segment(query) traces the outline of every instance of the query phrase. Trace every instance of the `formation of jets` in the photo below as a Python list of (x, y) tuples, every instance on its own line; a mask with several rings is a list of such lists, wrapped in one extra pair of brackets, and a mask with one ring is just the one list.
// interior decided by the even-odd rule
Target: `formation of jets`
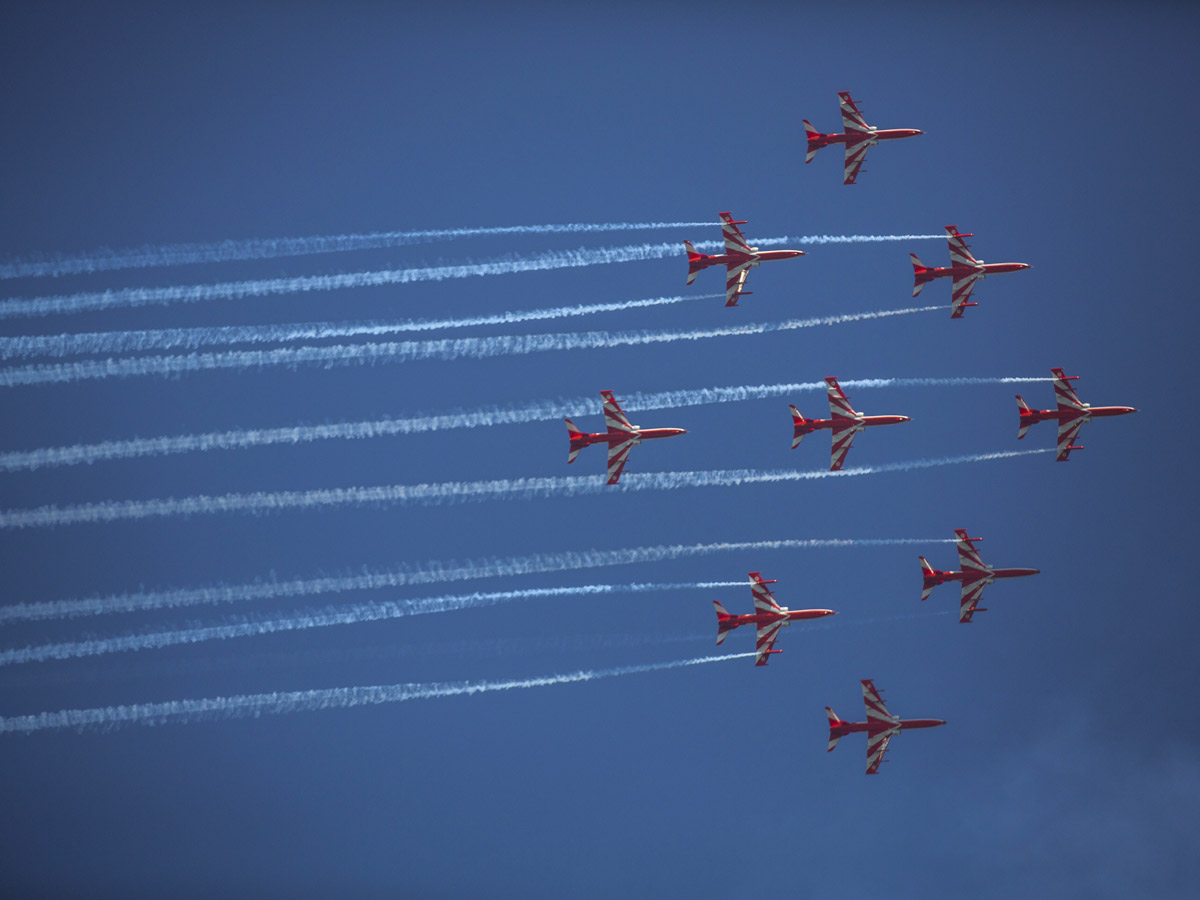
[[(723, 644), (732, 632), (744, 625), (755, 626), (755, 666), (766, 666), (771, 655), (782, 652), (774, 647), (782, 629), (793, 622), (835, 615), (832, 609), (790, 609), (778, 603), (761, 572), (749, 572), (754, 611), (748, 614), (731, 614), (720, 601), (713, 602), (717, 618), (717, 644)], [(749, 271), (763, 262), (805, 255), (799, 250), (763, 250), (750, 244), (738, 226), (748, 223), (727, 211), (719, 213), (725, 252), (712, 255), (700, 254), (691, 242), (684, 241), (688, 264), (687, 284), (692, 284), (700, 272), (711, 266), (724, 266), (726, 273), (726, 307), (737, 306), (741, 297), (751, 294), (745, 288)], [(913, 298), (920, 294), (925, 285), (939, 278), (951, 278), (951, 318), (962, 318), (967, 307), (979, 305), (971, 299), (976, 283), (990, 275), (1030, 269), (1029, 263), (986, 263), (973, 255), (965, 239), (975, 236), (949, 224), (946, 229), (950, 260), (948, 267), (928, 267), (914, 254), (910, 254), (914, 275)], [(981, 540), (958, 528), (955, 533), (959, 562), (958, 570), (935, 570), (924, 556), (919, 556), (923, 578), (921, 601), (927, 600), (936, 586), (952, 581), (961, 584), (959, 623), (970, 623), (976, 613), (986, 611), (979, 605), (985, 588), (998, 579), (1024, 577), (1040, 573), (1033, 568), (995, 568), (983, 561), (975, 545)], [(806, 419), (794, 405), (790, 405), (793, 423), (792, 450), (797, 448), (806, 434), (827, 428), (832, 434), (830, 471), (841, 471), (855, 436), (868, 427), (908, 422), (910, 417), (898, 415), (867, 416), (855, 410), (835, 377), (825, 377), (830, 419)], [(607, 445), (607, 484), (617, 485), (632, 448), (644, 440), (685, 434), (682, 428), (643, 428), (630, 423), (611, 391), (601, 391), (606, 430), (598, 433), (583, 432), (567, 419), (570, 464), (583, 448), (597, 442)], [(903, 730), (945, 725), (942, 719), (900, 719), (889, 712), (872, 680), (861, 681), (867, 721), (847, 723), (827, 707), (830, 752), (848, 733), (867, 733), (867, 774), (877, 774), (891, 739)], [(808, 164), (822, 147), (842, 143), (845, 153), (844, 184), (855, 184), (869, 148), (880, 142), (923, 134), (915, 129), (882, 130), (867, 124), (849, 92), (839, 92), (844, 129), (842, 134), (822, 134), (805, 119)], [(1037, 411), (1017, 395), (1020, 416), (1018, 438), (1023, 439), (1031, 426), (1046, 419), (1058, 421), (1058, 460), (1067, 461), (1081, 426), (1093, 418), (1137, 412), (1130, 406), (1093, 407), (1080, 401), (1062, 369), (1053, 368), (1057, 408)]]

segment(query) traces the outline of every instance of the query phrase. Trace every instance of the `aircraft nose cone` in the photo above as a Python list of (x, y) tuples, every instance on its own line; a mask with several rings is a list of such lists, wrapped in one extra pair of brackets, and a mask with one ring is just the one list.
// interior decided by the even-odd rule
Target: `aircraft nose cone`
[(911, 418), (906, 416), (901, 416), (897, 418), (899, 418), (901, 422), (907, 422), (911, 421)]

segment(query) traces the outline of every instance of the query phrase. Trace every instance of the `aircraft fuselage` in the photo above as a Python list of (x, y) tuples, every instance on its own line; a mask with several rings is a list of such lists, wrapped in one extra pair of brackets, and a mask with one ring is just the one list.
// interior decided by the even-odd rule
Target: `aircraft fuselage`
[[(910, 417), (893, 415), (882, 415), (880, 416), (863, 416), (856, 420), (856, 427), (867, 427), (898, 424), (910, 421)], [(808, 434), (815, 430), (839, 428), (843, 427), (837, 419), (806, 419), (804, 425), (794, 425), (796, 434)]]
[[(631, 435), (623, 431), (618, 430), (596, 433), (583, 433), (570, 441), (571, 446), (581, 448), (596, 443), (623, 443), (631, 439)], [(671, 437), (687, 433), (685, 429), (677, 428), (651, 428), (643, 429), (639, 428), (632, 438), (637, 444), (644, 440)]]
[(990, 580), (1001, 578), (1023, 577), (1040, 574), (1040, 570), (1029, 568), (1005, 568), (1003, 569), (994, 569), (987, 573), (965, 572), (961, 570), (949, 571), (943, 571), (937, 570), (925, 576), (926, 588), (950, 582), (960, 581), (974, 581), (986, 578)]
[(906, 138), (923, 134), (922, 130), (910, 129), (881, 129), (866, 133), (859, 132), (822, 134), (808, 137), (808, 142), (810, 149), (817, 149), (834, 144), (857, 144), (865, 141), (876, 142), (886, 140)]
[(786, 610), (781, 613), (757, 613), (741, 615), (732, 615), (726, 618), (718, 618), (722, 631), (748, 624), (758, 625), (769, 624), (784, 619), (786, 625), (795, 620), (814, 619), (836, 614), (836, 611), (827, 609), (805, 609), (803, 610)]
[(842, 721), (830, 725), (830, 736), (839, 738), (852, 733), (865, 733), (873, 734), (889, 730), (895, 726), (902, 730), (934, 727), (946, 724), (945, 720), (924, 718), (922, 719), (902, 719), (895, 725), (877, 722), (848, 722)]
[(1020, 421), (1022, 426), (1035, 424), (1042, 421), (1051, 420), (1073, 419), (1082, 416), (1090, 418), (1122, 415), (1139, 411), (1135, 408), (1126, 406), (1108, 406), (1100, 407), (1086, 406), (1082, 413), (1073, 409), (1021, 410), (1020, 415)]
[(763, 261), (770, 261), (790, 258), (805, 255), (805, 251), (787, 250), (756, 251), (754, 254), (730, 253), (711, 255), (701, 255), (696, 259), (692, 261), (692, 266), (697, 269), (701, 269), (716, 265), (727, 266), (739, 266), (748, 262), (752, 266), (757, 266)]
[(1001, 274), (1019, 271), (1030, 268), (1030, 264), (1018, 263), (983, 263), (977, 266), (924, 267), (915, 270), (915, 278), (918, 284), (926, 283), (942, 277), (964, 278), (976, 273), (981, 273), (979, 277), (985, 278), (990, 274)]

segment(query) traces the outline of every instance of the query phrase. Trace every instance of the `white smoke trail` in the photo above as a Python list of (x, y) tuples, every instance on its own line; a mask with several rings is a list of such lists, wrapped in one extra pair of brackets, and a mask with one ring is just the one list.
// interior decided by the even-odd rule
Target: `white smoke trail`
[(490, 315), (452, 319), (349, 323), (304, 323), (280, 325), (223, 326), (114, 332), (0, 337), (0, 359), (46, 356), (59, 357), (109, 353), (194, 349), (206, 346), (273, 343), (358, 337), (375, 337), (394, 334), (575, 317), (607, 312), (669, 305), (696, 300), (722, 299), (724, 294), (675, 296), (509, 312)]
[[(512, 256), (485, 262), (401, 269), (372, 270), (349, 273), (255, 279), (229, 282), (148, 288), (137, 288), (13, 299), (0, 301), (0, 319), (76, 313), (107, 309), (186, 303), (411, 283), (429, 282), (659, 259), (682, 253), (680, 242), (547, 251), (522, 257)], [(807, 239), (783, 237), (757, 239), (760, 246), (771, 246), (791, 242), (836, 243), (832, 235)], [(853, 243), (900, 239), (918, 239), (918, 236), (860, 236), (847, 236), (847, 242)], [(722, 245), (713, 240), (696, 243), (700, 249), (714, 249)]]
[(281, 366), (315, 365), (325, 367), (438, 360), (480, 359), (555, 351), (574, 351), (685, 342), (736, 336), (758, 335), (928, 312), (946, 308), (936, 305), (712, 328), (670, 331), (575, 332), (477, 337), (415, 341), (368, 343), (255, 350), (238, 350), (180, 355), (111, 358), (0, 369), (0, 386), (9, 387), (73, 382), (114, 377), (170, 376), (228, 369), (247, 370)]
[(833, 471), (757, 470), (746, 469), (633, 474), (617, 485), (606, 485), (604, 476), (565, 476), (399, 485), (362, 486), (298, 491), (265, 492), (102, 502), (69, 506), (48, 506), (0, 511), (0, 529), (18, 529), (238, 512), (260, 514), (291, 509), (317, 509), (344, 506), (416, 506), (447, 505), (496, 499), (513, 500), (708, 487), (724, 487), (853, 476), (904, 471), (1054, 452), (1052, 448), (994, 452), (915, 460)]
[(105, 271), (266, 259), (369, 250), (463, 238), (531, 234), (576, 234), (711, 226), (720, 222), (627, 222), (623, 223), (579, 223), (396, 231), (268, 239), (228, 240), (216, 242), (147, 246), (122, 251), (104, 250), (71, 256), (57, 255), (0, 264), (0, 279), (88, 274)]
[(619, 593), (683, 591), (748, 586), (750, 581), (723, 582), (600, 584), (451, 595), (293, 611), (270, 618), (241, 617), (236, 621), (206, 626), (48, 644), (0, 650), (0, 667), (27, 663), (70, 659), (231, 639), (343, 625), (351, 625), (466, 609), (488, 607), (512, 601), (552, 597), (605, 595)]
[(695, 658), (670, 662), (581, 671), (572, 673), (506, 681), (417, 683), (280, 692), (59, 711), (0, 718), (0, 733), (29, 733), (62, 728), (110, 730), (128, 724), (155, 725), (306, 712), (495, 692), (592, 681), (604, 678), (655, 672), (752, 657), (754, 652)]
[(567, 551), (526, 556), (462, 561), (438, 561), (354, 574), (279, 581), (274, 579), (231, 585), (214, 585), (0, 606), (0, 625), (23, 621), (37, 621), (208, 605), (238, 604), (291, 597), (305, 597), (369, 590), (581, 570), (686, 559), (713, 553), (922, 545), (956, 542), (953, 538), (830, 538), (822, 539), (786, 539), (645, 546), (612, 550)]
[[(352, 440), (427, 433), (440, 431), (530, 423), (586, 415), (597, 410), (596, 397), (579, 397), (571, 399), (544, 400), (511, 407), (487, 407), (413, 416), (316, 425), (302, 425), (110, 441), (0, 453), (0, 472), (30, 470), (48, 467), (204, 451), (242, 449), (278, 445), (294, 445), (329, 439)], [(824, 381), (686, 389), (662, 392), (622, 394), (620, 401), (627, 412), (678, 408), (790, 396), (801, 392), (825, 390)], [(839, 382), (846, 389), (904, 386), (965, 386), (1053, 381), (1049, 376), (1024, 377), (996, 377), (902, 378), (845, 379)]]

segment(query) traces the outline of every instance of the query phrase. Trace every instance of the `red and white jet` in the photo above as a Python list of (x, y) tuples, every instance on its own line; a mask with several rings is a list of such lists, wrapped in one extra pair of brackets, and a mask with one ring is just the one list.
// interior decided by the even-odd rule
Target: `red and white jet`
[(868, 149), (882, 140), (901, 139), (923, 134), (919, 129), (897, 129), (881, 130), (867, 125), (849, 92), (838, 92), (844, 127), (843, 134), (824, 134), (816, 130), (808, 120), (802, 120), (807, 136), (807, 153), (805, 163), (810, 163), (819, 149), (834, 144), (845, 144), (844, 184), (853, 184), (863, 164)]
[(727, 268), (726, 307), (735, 306), (741, 296), (754, 293), (742, 290), (750, 268), (759, 266), (762, 261), (784, 259), (805, 255), (804, 251), (788, 250), (776, 250), (762, 251), (748, 244), (738, 225), (745, 224), (748, 220), (733, 221), (731, 212), (722, 212), (718, 214), (722, 222), (722, 230), (725, 246), (725, 254), (709, 255), (699, 253), (691, 242), (684, 241), (688, 259), (688, 271), (687, 284), (691, 284), (698, 273), (709, 266), (723, 265)]
[(611, 391), (600, 391), (603, 400), (607, 431), (599, 433), (587, 433), (578, 429), (571, 419), (564, 419), (569, 433), (569, 450), (568, 463), (573, 463), (581, 450), (593, 443), (604, 443), (608, 444), (607, 485), (617, 484), (632, 447), (647, 439), (666, 438), (686, 433), (686, 429), (674, 428), (645, 429), (631, 424), (619, 406)]
[(856, 434), (871, 426), (898, 424), (911, 420), (905, 416), (866, 416), (852, 409), (847, 397), (834, 377), (825, 377), (831, 414), (831, 419), (805, 419), (794, 405), (790, 405), (794, 426), (792, 449), (797, 448), (805, 435), (818, 429), (832, 429), (831, 471), (841, 470), (848, 451)]
[(781, 629), (795, 620), (818, 618), (835, 614), (834, 610), (818, 609), (790, 610), (777, 604), (768, 586), (777, 580), (763, 581), (760, 572), (749, 572), (756, 612), (746, 615), (731, 615), (719, 601), (713, 601), (718, 620), (718, 645), (724, 641), (730, 631), (744, 624), (755, 624), (757, 631), (756, 654), (756, 666), (766, 666), (770, 654), (781, 653), (781, 650), (772, 649)]
[(937, 278), (952, 277), (952, 318), (962, 318), (966, 306), (978, 306), (978, 303), (968, 302), (976, 282), (991, 274), (1009, 273), (1030, 268), (1028, 263), (987, 263), (974, 257), (963, 238), (975, 236), (971, 233), (961, 234), (954, 225), (944, 226), (947, 232), (951, 262), (951, 267), (926, 267), (915, 254), (910, 254), (915, 279), (913, 297), (920, 293), (925, 284)]
[(973, 543), (983, 539), (969, 537), (965, 530), (956, 529), (957, 545), (961, 569), (957, 571), (942, 571), (934, 569), (924, 556), (919, 556), (923, 575), (922, 601), (927, 600), (935, 586), (948, 582), (961, 581), (960, 622), (965, 623), (970, 622), (974, 613), (987, 610), (979, 605), (984, 587), (991, 584), (998, 578), (1022, 577), (1039, 574), (1040, 570), (1028, 568), (995, 569), (983, 562)]
[(867, 721), (863, 722), (843, 722), (830, 707), (825, 707), (830, 729), (829, 742), (827, 752), (832, 751), (842, 737), (851, 733), (866, 732), (868, 736), (867, 743), (867, 763), (866, 774), (876, 774), (891, 739), (903, 729), (927, 728), (944, 725), (946, 720), (934, 719), (900, 719), (889, 712), (871, 679), (861, 681)]
[(1058, 420), (1057, 461), (1067, 461), (1071, 451), (1085, 449), (1073, 444), (1082, 426), (1094, 417), (1114, 416), (1137, 412), (1136, 408), (1125, 406), (1093, 407), (1080, 401), (1069, 381), (1075, 380), (1080, 376), (1066, 376), (1061, 368), (1052, 368), (1057, 405), (1055, 410), (1033, 410), (1020, 395), (1015, 395), (1019, 408), (1019, 428), (1018, 439), (1023, 439), (1030, 426), (1042, 421), (1054, 419)]

